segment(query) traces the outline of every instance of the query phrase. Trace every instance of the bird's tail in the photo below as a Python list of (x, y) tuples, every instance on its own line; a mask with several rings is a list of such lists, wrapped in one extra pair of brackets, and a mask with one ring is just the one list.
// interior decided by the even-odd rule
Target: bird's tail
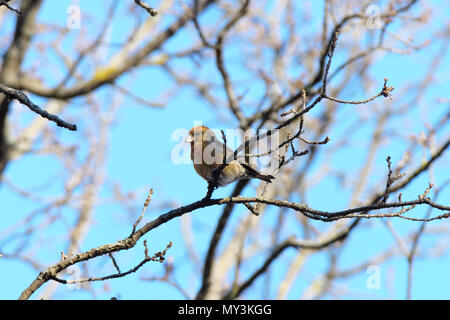
[(250, 177), (259, 179), (267, 182), (270, 183), (272, 179), (275, 179), (275, 177), (271, 175), (265, 175), (260, 173), (252, 167), (249, 165), (245, 163), (241, 163), (241, 165), (245, 168), (246, 172), (246, 174)]

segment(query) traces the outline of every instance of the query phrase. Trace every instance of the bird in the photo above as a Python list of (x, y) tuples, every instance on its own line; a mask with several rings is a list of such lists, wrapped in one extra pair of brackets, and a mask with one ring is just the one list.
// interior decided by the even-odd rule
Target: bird
[(195, 171), (204, 179), (209, 183), (214, 183), (221, 187), (229, 184), (237, 180), (254, 178), (271, 183), (275, 176), (262, 174), (250, 165), (242, 160), (233, 160), (224, 166), (219, 175), (215, 178), (213, 174), (214, 170), (222, 165), (224, 160), (224, 153), (225, 151), (227, 160), (234, 152), (218, 140), (214, 132), (206, 126), (200, 125), (191, 128), (186, 138), (186, 142), (190, 143), (191, 151), (191, 158)]

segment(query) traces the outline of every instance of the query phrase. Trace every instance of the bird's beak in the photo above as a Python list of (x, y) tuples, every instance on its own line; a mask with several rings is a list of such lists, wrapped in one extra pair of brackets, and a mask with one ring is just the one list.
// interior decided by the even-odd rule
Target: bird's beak
[(189, 143), (193, 141), (194, 140), (192, 135), (190, 134), (186, 137), (185, 142)]

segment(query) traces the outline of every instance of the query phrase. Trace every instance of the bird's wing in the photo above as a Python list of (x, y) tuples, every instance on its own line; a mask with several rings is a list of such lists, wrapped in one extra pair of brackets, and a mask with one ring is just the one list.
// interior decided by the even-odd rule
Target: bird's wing
[(221, 164), (223, 163), (224, 156), (224, 152), (226, 152), (226, 158), (228, 159), (233, 154), (233, 150), (219, 141), (215, 141), (214, 144), (215, 153), (215, 157), (216, 163), (220, 165)]
[(224, 152), (226, 152), (226, 157), (230, 157), (231, 156), (233, 152), (230, 148), (226, 147), (226, 149), (224, 144), (218, 141), (214, 141), (206, 145), (204, 145), (203, 154), (203, 158), (205, 163), (209, 165), (216, 166), (220, 166), (223, 162), (224, 156)]

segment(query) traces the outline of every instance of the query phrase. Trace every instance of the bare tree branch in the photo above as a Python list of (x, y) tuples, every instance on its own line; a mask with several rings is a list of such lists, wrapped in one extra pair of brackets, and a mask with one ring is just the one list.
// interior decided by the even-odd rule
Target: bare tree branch
[(52, 114), (49, 113), (33, 103), (22, 91), (13, 89), (0, 84), (0, 92), (4, 94), (11, 99), (16, 99), (21, 103), (25, 105), (31, 110), (35, 112), (44, 118), (54, 122), (59, 126), (67, 129), (73, 131), (77, 131), (77, 125), (69, 123)]
[(144, 9), (152, 16), (156, 16), (158, 14), (157, 10), (156, 10), (140, 0), (135, 0), (135, 3)]

